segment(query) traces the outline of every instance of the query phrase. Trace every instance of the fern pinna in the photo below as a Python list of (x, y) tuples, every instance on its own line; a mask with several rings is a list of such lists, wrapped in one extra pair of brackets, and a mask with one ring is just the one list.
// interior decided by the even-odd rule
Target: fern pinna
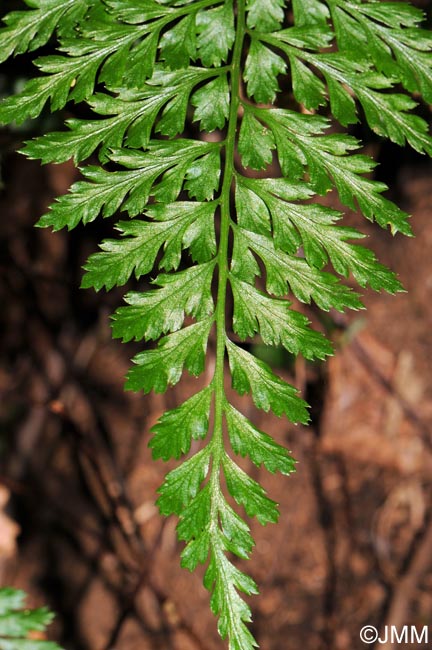
[[(239, 593), (256, 594), (256, 583), (234, 566), (232, 555), (247, 559), (254, 545), (247, 524), (228, 502), (223, 489), (250, 515), (264, 524), (278, 520), (278, 508), (261, 486), (239, 467), (234, 456), (248, 456), (255, 465), (288, 475), (295, 469), (291, 455), (231, 404), (224, 390), (224, 375), (229, 372), (235, 391), (250, 394), (256, 407), (298, 423), (308, 423), (308, 409), (298, 392), (237, 342), (259, 334), (266, 345), (279, 345), (308, 359), (322, 359), (333, 352), (330, 342), (291, 306), (289, 295), (325, 310), (361, 309), (361, 297), (338, 278), (353, 275), (360, 286), (395, 293), (402, 287), (393, 273), (377, 262), (372, 252), (355, 242), (363, 236), (354, 228), (339, 225), (343, 214), (310, 199), (336, 189), (340, 202), (394, 233), (411, 234), (406, 214), (383, 196), (387, 186), (370, 178), (376, 163), (358, 151), (360, 143), (342, 129), (363, 118), (377, 134), (431, 155), (432, 149), (427, 123), (412, 111), (417, 105), (411, 94), (432, 101), (431, 34), (419, 27), (423, 13), (406, 3), (365, 0), (26, 0), (28, 8), (6, 14), (0, 36), (0, 57), (5, 58), (54, 42), (59, 51), (34, 60), (42, 74), (28, 81), (19, 94), (6, 98), (0, 106), (2, 124), (36, 118), (46, 105), (58, 112), (69, 102), (88, 104), (90, 118), (66, 120), (66, 129), (27, 141), (23, 153), (43, 163), (92, 160), (81, 168), (82, 179), (54, 203), (38, 224), (56, 230), (124, 213), (116, 228), (120, 236), (104, 241), (87, 262), (82, 286), (108, 289), (148, 275), (155, 289), (128, 293), (113, 318), (114, 337), (155, 342), (134, 358), (125, 386), (133, 391), (161, 392), (178, 383), (184, 370), (198, 376), (204, 369), (209, 337), (214, 337), (217, 350), (211, 383), (158, 420), (150, 443), (155, 460), (189, 456), (192, 440), (202, 441), (200, 449), (168, 474), (160, 490), (158, 505), (163, 515), (178, 515), (178, 537), (185, 542), (181, 563), (190, 570), (206, 563), (205, 581), (222, 638), (228, 637), (231, 650), (247, 650), (257, 645), (245, 624), (251, 619), (250, 609)], [(290, 86), (289, 109), (278, 103), (281, 79)], [(246, 169), (266, 171), (271, 163), (280, 165), (280, 176), (244, 173)], [(196, 138), (184, 138), (186, 120), (195, 124)], [(233, 314), (227, 307), (227, 292), (233, 295)]]
[[(53, 621), (53, 614), (45, 607), (34, 609), (25, 608), (26, 595), (23, 591), (11, 588), (3, 587), (0, 591), (0, 650), (62, 650), (56, 643), (43, 640), (47, 627)], [(41, 639), (37, 638), (36, 634), (41, 635)]]

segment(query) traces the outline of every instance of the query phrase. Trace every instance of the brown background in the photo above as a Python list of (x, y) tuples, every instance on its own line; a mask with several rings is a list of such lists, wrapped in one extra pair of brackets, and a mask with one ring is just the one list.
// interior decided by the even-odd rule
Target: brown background
[[(0, 583), (20, 586), (29, 592), (31, 605), (47, 603), (58, 613), (51, 635), (72, 650), (216, 650), (226, 647), (217, 635), (200, 574), (192, 575), (180, 569), (174, 519), (162, 520), (153, 503), (167, 467), (151, 460), (147, 447), (150, 427), (165, 408), (171, 408), (207, 379), (184, 378), (179, 388), (157, 397), (125, 394), (122, 387), (129, 360), (139, 346), (111, 341), (109, 314), (120, 304), (124, 289), (99, 294), (79, 289), (82, 264), (101, 238), (111, 235), (110, 223), (94, 224), (71, 233), (36, 230), (32, 226), (56, 195), (65, 192), (77, 174), (71, 165), (40, 167), (13, 154), (21, 134), (3, 132), (1, 164), (4, 188), (0, 197)], [(263, 528), (252, 523), (257, 546), (247, 568), (260, 585), (261, 595), (252, 599), (253, 631), (264, 650), (355, 650), (367, 647), (358, 640), (362, 625), (430, 625), (432, 637), (432, 385), (432, 279), (431, 166), (427, 160), (370, 139), (367, 149), (381, 160), (380, 176), (392, 185), (392, 198), (413, 215), (415, 239), (395, 238), (350, 213), (347, 221), (360, 225), (380, 259), (398, 272), (408, 292), (394, 297), (365, 292), (366, 312), (334, 315), (320, 324), (316, 310), (304, 310), (318, 326), (327, 328), (335, 342), (338, 354), (326, 364), (293, 363), (280, 354), (275, 357), (277, 370), (296, 384), (312, 406), (313, 425), (306, 429), (256, 412), (246, 398), (239, 403), (256, 424), (290, 447), (299, 462), (296, 476), (274, 477), (246, 465), (282, 506), (280, 524)]]

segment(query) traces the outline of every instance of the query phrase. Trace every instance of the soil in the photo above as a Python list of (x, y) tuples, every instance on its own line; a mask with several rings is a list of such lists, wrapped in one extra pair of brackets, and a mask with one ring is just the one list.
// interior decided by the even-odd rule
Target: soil
[[(180, 569), (174, 519), (162, 520), (154, 504), (167, 465), (152, 461), (148, 449), (149, 429), (166, 407), (171, 408), (207, 380), (187, 378), (165, 396), (145, 396), (123, 393), (123, 379), (136, 346), (111, 341), (109, 315), (121, 301), (123, 290), (103, 293), (79, 290), (82, 263), (112, 227), (104, 223), (55, 234), (32, 227), (56, 194), (64, 193), (77, 174), (70, 165), (43, 168), (9, 153), (3, 160), (5, 190), (1, 196), (0, 249), (1, 354), (0, 387), (0, 583), (23, 587), (30, 595), (30, 605), (49, 604), (58, 614), (49, 634), (69, 650), (216, 650), (226, 647), (217, 634), (200, 571), (194, 576)], [(313, 425), (306, 429), (255, 411), (247, 399), (238, 400), (256, 424), (287, 445), (299, 461), (296, 474), (287, 479), (249, 468), (281, 506), (280, 524), (263, 528), (252, 523), (256, 547), (248, 569), (260, 585), (261, 595), (252, 599), (253, 630), (263, 650), (361, 650), (360, 629), (373, 624), (384, 634), (385, 626), (432, 625), (432, 433), (432, 282), (431, 169), (424, 160), (408, 159), (392, 150), (380, 154), (398, 201), (411, 215), (415, 238), (392, 237), (352, 213), (347, 220), (360, 225), (380, 259), (398, 272), (407, 292), (392, 296), (364, 293), (367, 311), (329, 318), (337, 353), (326, 365), (298, 363), (277, 369), (292, 380), (312, 405)], [(305, 312), (317, 323), (317, 314), (310, 309)]]

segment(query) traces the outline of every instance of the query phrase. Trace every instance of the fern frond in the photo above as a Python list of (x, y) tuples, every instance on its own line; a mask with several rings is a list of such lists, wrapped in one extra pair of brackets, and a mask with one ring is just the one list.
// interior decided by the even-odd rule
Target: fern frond
[[(257, 336), (267, 345), (278, 346), (310, 360), (322, 360), (334, 350), (330, 341), (293, 307), (293, 298), (326, 311), (363, 308), (361, 295), (343, 280), (351, 277), (360, 286), (394, 293), (403, 289), (395, 274), (377, 261), (372, 251), (357, 242), (364, 237), (359, 230), (343, 225), (343, 213), (320, 204), (320, 198), (334, 189), (341, 204), (394, 233), (412, 234), (407, 215), (384, 195), (388, 187), (372, 178), (376, 162), (360, 152), (361, 143), (344, 130), (362, 119), (379, 135), (432, 155), (432, 142), (426, 122), (415, 112), (418, 101), (432, 99), (432, 37), (419, 26), (423, 13), (405, 3), (352, 0), (168, 0), (71, 0), (61, 4), (48, 0), (27, 0), (28, 9), (6, 15), (0, 37), (4, 59), (51, 42), (58, 52), (34, 61), (43, 75), (29, 80), (20, 93), (0, 103), (0, 123), (20, 122), (38, 116), (48, 105), (53, 112), (73, 103), (85, 103), (88, 117), (66, 119), (64, 130), (45, 134), (24, 144), (24, 154), (42, 162), (87, 161), (69, 192), (56, 200), (37, 225), (71, 229), (103, 217), (125, 213), (115, 227), (119, 236), (103, 241), (86, 263), (82, 286), (109, 289), (146, 277), (152, 288), (129, 290), (112, 318), (113, 336), (124, 341), (144, 341), (144, 350), (135, 356), (125, 384), (129, 390), (163, 392), (178, 383), (185, 371), (196, 377), (204, 371), (209, 348), (215, 350), (212, 378), (183, 403), (163, 414), (152, 430), (150, 445), (154, 459), (181, 459), (193, 450), (194, 454), (169, 473), (159, 490), (158, 506), (162, 514), (178, 516), (178, 538), (185, 542), (181, 564), (192, 571), (200, 564), (207, 565), (204, 581), (222, 638), (228, 637), (230, 650), (250, 650), (257, 645), (247, 627), (252, 615), (242, 596), (258, 593), (255, 582), (236, 568), (231, 555), (247, 560), (254, 546), (249, 527), (227, 498), (264, 525), (278, 521), (278, 506), (235, 460), (236, 455), (270, 471), (288, 475), (296, 468), (291, 454), (232, 405), (223, 380), (228, 373), (235, 392), (249, 395), (256, 407), (298, 424), (308, 423), (308, 408), (298, 391), (241, 343)], [(288, 85), (291, 91), (289, 109), (281, 105)], [(282, 177), (273, 178), (276, 162)]]

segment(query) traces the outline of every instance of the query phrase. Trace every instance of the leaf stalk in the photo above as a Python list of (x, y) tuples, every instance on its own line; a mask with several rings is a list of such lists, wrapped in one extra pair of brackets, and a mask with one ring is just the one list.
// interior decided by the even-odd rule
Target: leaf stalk
[(245, 18), (245, 0), (237, 0), (237, 20), (236, 37), (231, 66), (231, 98), (229, 120), (226, 141), (226, 153), (222, 188), (221, 193), (221, 224), (218, 254), (218, 286), (216, 308), (216, 361), (213, 381), (215, 388), (214, 417), (214, 426), (212, 442), (213, 463), (211, 479), (214, 487), (219, 486), (219, 477), (220, 467), (224, 451), (223, 440), (223, 413), (225, 400), (224, 379), (225, 346), (226, 338), (226, 299), (229, 270), (229, 237), (231, 217), (230, 212), (231, 186), (235, 172), (235, 166), (234, 162), (239, 108), (240, 104), (241, 58), (246, 29)]

